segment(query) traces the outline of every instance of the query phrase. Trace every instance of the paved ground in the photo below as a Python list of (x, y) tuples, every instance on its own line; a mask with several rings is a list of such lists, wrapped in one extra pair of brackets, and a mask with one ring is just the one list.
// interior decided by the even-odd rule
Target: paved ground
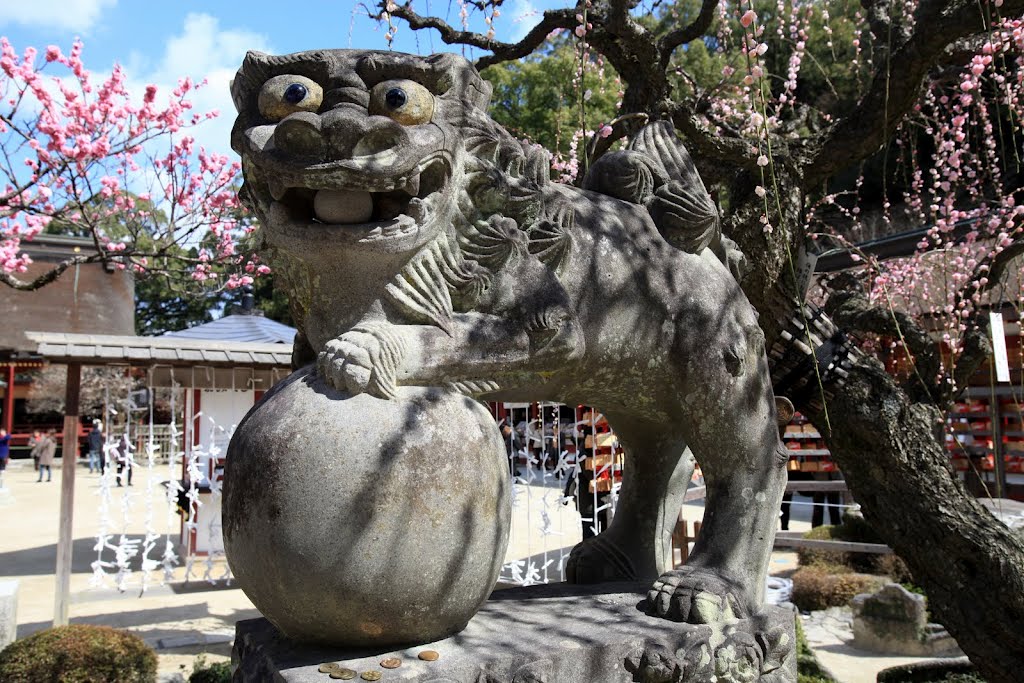
[[(208, 662), (228, 658), (235, 621), (258, 616), (256, 609), (235, 585), (212, 585), (201, 580), (205, 566), (194, 567), (190, 582), (185, 582), (186, 569), (178, 566), (168, 584), (161, 584), (161, 572), (153, 572), (148, 589), (141, 591), (141, 571), (130, 576), (129, 589), (121, 593), (111, 583), (104, 587), (90, 586), (99, 522), (99, 476), (81, 467), (76, 472), (71, 622), (109, 625), (134, 631), (158, 650), (161, 674), (189, 673), (196, 655), (206, 653)], [(60, 463), (54, 466), (53, 482), (36, 483), (30, 461), (14, 461), (3, 479), (11, 495), (0, 498), (0, 514), (5, 522), (0, 537), (0, 579), (19, 579), (18, 636), (23, 637), (52, 624), (55, 586), (54, 568), (59, 513)], [(580, 538), (580, 521), (573, 505), (560, 505), (561, 482), (553, 480), (523, 488), (514, 515), (508, 559), (532, 560), (540, 575), (557, 580), (560, 560)], [(122, 532), (137, 537), (145, 534), (147, 510), (153, 510), (154, 528), (161, 533), (170, 531), (177, 540), (178, 518), (167, 515), (160, 482), (168, 478), (166, 466), (155, 472), (151, 485), (142, 471), (131, 488), (112, 488), (110, 501), (111, 541), (116, 544)], [(851, 636), (840, 620), (824, 618), (807, 621), (808, 636), (823, 662), (842, 683), (868, 683), (878, 670), (912, 659), (873, 656), (845, 645)], [(772, 574), (786, 576), (796, 567), (795, 552), (777, 552), (772, 556)], [(796, 504), (790, 529), (809, 529), (810, 506)], [(700, 520), (704, 512), (700, 504), (688, 504), (683, 511), (688, 520)], [(102, 560), (113, 561), (113, 553), (107, 549)], [(219, 575), (225, 568), (216, 564), (213, 575)], [(131, 565), (138, 570), (139, 557)], [(162, 553), (163, 538), (157, 543)]]

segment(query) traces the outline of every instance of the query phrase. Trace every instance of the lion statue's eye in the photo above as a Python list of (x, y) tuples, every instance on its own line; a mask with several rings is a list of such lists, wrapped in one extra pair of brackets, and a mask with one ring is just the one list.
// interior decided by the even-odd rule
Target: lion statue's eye
[(323, 98), (323, 90), (321, 86), (310, 79), (303, 76), (285, 74), (274, 77), (265, 82), (259, 94), (258, 105), (261, 114), (266, 118), (272, 121), (278, 121), (293, 113), (300, 111), (316, 112), (320, 108)]
[(428, 89), (415, 81), (407, 80), (390, 80), (378, 84), (372, 88), (370, 95), (369, 111), (371, 115), (386, 115), (402, 125), (415, 125), (429, 122), (433, 116), (434, 97)]

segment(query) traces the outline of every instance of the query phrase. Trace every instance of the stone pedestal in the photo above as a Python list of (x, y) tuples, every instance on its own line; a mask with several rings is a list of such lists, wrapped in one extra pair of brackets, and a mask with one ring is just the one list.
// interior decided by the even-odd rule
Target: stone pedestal
[[(295, 683), (327, 683), (333, 679), (318, 668), (328, 662), (356, 673), (353, 680), (410, 681), (437, 683), (602, 683), (644, 681), (672, 683), (741, 682), (783, 683), (796, 680), (794, 622), (792, 612), (772, 606), (754, 618), (711, 626), (674, 623), (646, 615), (641, 607), (648, 585), (619, 583), (590, 586), (555, 584), (495, 591), (464, 631), (440, 641), (406, 649), (368, 648), (337, 648), (301, 645), (285, 640), (265, 618), (238, 622), (232, 660), (236, 668), (233, 682), (268, 681)], [(424, 661), (418, 656), (425, 651), (437, 652), (437, 661)], [(381, 663), (388, 659), (399, 661), (397, 668), (385, 668)]]

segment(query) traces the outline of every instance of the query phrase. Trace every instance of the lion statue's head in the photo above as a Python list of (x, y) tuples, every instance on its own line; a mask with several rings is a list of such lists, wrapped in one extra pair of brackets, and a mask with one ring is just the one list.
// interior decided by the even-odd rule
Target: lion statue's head
[(290, 288), (297, 321), (315, 350), (369, 304), (375, 282), (383, 276), (383, 303), (412, 322), (428, 322), (445, 328), (454, 311), (472, 309), (486, 296), (492, 279), (512, 260), (534, 252), (547, 262), (564, 252), (561, 226), (572, 219), (563, 208), (545, 210), (543, 188), (549, 181), (549, 157), (541, 147), (518, 141), (485, 114), (492, 88), (463, 57), (447, 53), (423, 57), (380, 51), (322, 50), (282, 56), (248, 53), (231, 86), (238, 115), (232, 133), (232, 147), (243, 157), (243, 198), (260, 220), (264, 245)]

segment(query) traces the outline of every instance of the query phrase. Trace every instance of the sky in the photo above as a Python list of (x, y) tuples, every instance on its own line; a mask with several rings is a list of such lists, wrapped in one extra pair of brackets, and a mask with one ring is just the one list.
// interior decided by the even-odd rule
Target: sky
[[(321, 48), (359, 48), (386, 49), (385, 28), (367, 18), (363, 3), (352, 0), (313, 0), (228, 2), (220, 0), (9, 0), (0, 3), (0, 35), (6, 36), (19, 54), (31, 45), (43, 53), (48, 45), (56, 45), (66, 53), (76, 37), (84, 42), (83, 60), (97, 78), (109, 72), (115, 62), (124, 66), (131, 88), (141, 93), (146, 84), (155, 84), (166, 94), (184, 75), (210, 83), (192, 98), (196, 112), (218, 110), (221, 116), (193, 131), (198, 143), (220, 153), (230, 153), (228, 138), (234, 113), (227, 86), (248, 49), (278, 54)], [(495, 24), (499, 40), (517, 40), (539, 21), (543, 10), (561, 4), (555, 0), (509, 0)], [(394, 45), (395, 50), (424, 54), (447, 49), (436, 35), (430, 36), (401, 27)], [(418, 0), (415, 5), (419, 12), (446, 15), (450, 24), (459, 25), (458, 3), (454, 0)], [(474, 22), (470, 28), (485, 29), (482, 23)]]

